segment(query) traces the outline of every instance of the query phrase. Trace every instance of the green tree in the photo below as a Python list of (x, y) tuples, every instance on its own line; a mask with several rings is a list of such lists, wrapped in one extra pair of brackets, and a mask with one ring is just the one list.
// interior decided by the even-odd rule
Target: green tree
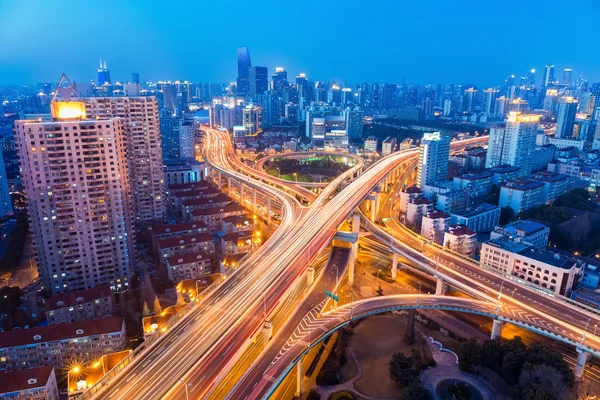
[(160, 302), (157, 296), (156, 296), (153, 303), (153, 310), (154, 314), (159, 314), (162, 312), (162, 308), (160, 304)]
[(150, 315), (151, 313), (150, 309), (147, 303), (144, 300), (143, 307), (143, 316), (145, 317)]
[(417, 378), (418, 374), (414, 368), (414, 361), (410, 358), (403, 355), (402, 353), (398, 352), (393, 355), (390, 361), (389, 370), (389, 375), (392, 380), (400, 387), (406, 386)]
[(460, 342), (457, 347), (457, 354), (459, 358), (459, 368), (464, 371), (469, 372), (473, 372), (476, 365), (480, 363), (482, 354), (481, 347), (475, 338), (470, 338), (470, 339)]

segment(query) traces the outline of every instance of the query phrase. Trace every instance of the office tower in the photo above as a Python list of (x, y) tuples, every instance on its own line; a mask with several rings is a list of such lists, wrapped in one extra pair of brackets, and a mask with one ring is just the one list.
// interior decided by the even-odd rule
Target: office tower
[(545, 95), (543, 104), (543, 108), (546, 112), (548, 117), (553, 117), (557, 114), (558, 94), (558, 89), (547, 89)]
[(109, 70), (108, 71), (105, 60), (104, 62), (100, 61), (100, 65), (97, 72), (98, 72), (98, 80), (97, 85), (112, 84), (111, 80)]
[(33, 234), (39, 273), (45, 289), (55, 294), (63, 292), (87, 289), (103, 283), (109, 284), (112, 290), (123, 290), (129, 286), (134, 241), (129, 200), (128, 166), (126, 160), (124, 121), (112, 117), (86, 118), (85, 105), (78, 99), (72, 101), (70, 91), (60, 90), (63, 100), (54, 99), (52, 106), (52, 121), (22, 120), (15, 122), (15, 136), (21, 169), (21, 176), (27, 201), (27, 211), (31, 221), (30, 228)]
[(463, 109), (467, 112), (471, 112), (474, 110), (477, 90), (472, 87), (464, 91), (464, 105)]
[(132, 73), (132, 83), (136, 83), (139, 84), (140, 82), (140, 80), (139, 73)]
[(496, 99), (498, 92), (498, 90), (490, 88), (485, 90), (484, 89), (483, 109), (482, 111), (488, 115), (493, 115), (495, 114), (496, 106)]
[(526, 79), (526, 86), (527, 88), (531, 88), (535, 87), (535, 74), (536, 70), (535, 69), (531, 69), (528, 73)]
[(246, 136), (255, 135), (262, 130), (262, 111), (261, 107), (250, 105), (248, 105), (243, 108), (242, 123), (245, 128)]
[(241, 97), (246, 97), (249, 93), (249, 75), (251, 66), (251, 61), (249, 51), (246, 47), (242, 47), (237, 49), (238, 68), (237, 89), (237, 95)]
[(449, 99), (445, 99), (443, 105), (443, 115), (445, 116), (449, 116), (451, 113), (452, 105), (452, 101)]
[(352, 109), (350, 107), (346, 109), (346, 128), (349, 140), (360, 139), (362, 138), (363, 126), (363, 113), (360, 109), (356, 108)]
[(523, 114), (516, 112), (511, 112), (506, 120), (506, 127), (504, 143), (502, 152), (503, 154), (502, 164), (508, 164), (520, 168), (523, 174), (527, 174), (531, 172), (533, 163), (534, 162), (531, 158), (536, 148), (536, 140), (540, 115), (527, 114)]
[(168, 110), (170, 116), (176, 116), (180, 115), (180, 110), (178, 106), (177, 94), (175, 85), (170, 84), (164, 84), (161, 86), (162, 98), (162, 109)]
[(545, 89), (546, 88), (550, 85), (554, 84), (555, 78), (554, 79), (554, 74), (555, 66), (553, 65), (550, 66), (546, 65), (544, 71), (542, 85)]
[(280, 98), (283, 94), (283, 90), (289, 86), (287, 78), (287, 72), (281, 67), (276, 67), (276, 71), (272, 76), (272, 89)]
[(486, 158), (486, 168), (495, 167), (504, 164), (509, 160), (505, 159), (504, 149), (505, 151), (506, 130), (502, 127), (492, 127), (489, 132), (488, 147)]
[(183, 125), (183, 119), (179, 117), (175, 117), (169, 114), (167, 110), (163, 110), (163, 114), (160, 119), (160, 127), (162, 151), (162, 155), (163, 159), (177, 159), (182, 157), (181, 152), (181, 132)]
[(268, 67), (263, 67), (257, 66), (255, 67), (250, 67), (249, 74), (249, 97), (253, 100), (257, 100), (260, 98), (256, 96), (262, 97), (267, 90), (268, 92)]
[(302, 98), (307, 102), (311, 101), (307, 98), (307, 91), (308, 81), (305, 74), (304, 73), (300, 73), (296, 78), (296, 89), (298, 93), (298, 96), (301, 100)]
[(568, 88), (571, 84), (572, 74), (572, 69), (568, 68), (565, 68), (563, 73), (563, 77), (562, 84), (567, 86)]
[(450, 138), (437, 132), (429, 132), (424, 134), (420, 147), (418, 170), (417, 177), (417, 186), (422, 189), (427, 185), (433, 185), (445, 181), (447, 176), (450, 147)]
[(556, 128), (555, 133), (555, 138), (571, 138), (573, 133), (573, 129), (575, 122), (575, 117), (577, 112), (578, 102), (572, 97), (562, 97), (559, 104), (558, 111)]
[(8, 216), (13, 214), (13, 210), (12, 203), (10, 196), (7, 177), (3, 155), (0, 151), (0, 217)]
[(88, 117), (111, 118), (120, 117), (123, 121), (123, 129), (125, 136), (124, 143), (126, 150), (131, 190), (134, 221), (138, 231), (148, 228), (154, 223), (162, 223), (164, 214), (164, 180), (161, 145), (160, 126), (158, 115), (158, 103), (155, 96), (142, 96), (140, 97), (95, 97), (83, 99)]

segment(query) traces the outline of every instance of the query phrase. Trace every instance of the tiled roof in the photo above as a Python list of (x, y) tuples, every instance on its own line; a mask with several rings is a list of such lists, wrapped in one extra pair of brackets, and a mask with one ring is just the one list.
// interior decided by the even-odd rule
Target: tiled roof
[(177, 237), (164, 239), (159, 241), (158, 244), (159, 248), (162, 249), (171, 248), (186, 245), (193, 243), (200, 243), (209, 241), (213, 241), (213, 237), (207, 233), (198, 233), (200, 234), (184, 235)]
[(221, 193), (220, 189), (210, 186), (208, 186), (202, 189), (197, 189), (184, 191), (180, 191), (173, 193), (173, 196), (178, 198), (199, 197), (208, 197), (217, 195)]
[(467, 227), (468, 226), (462, 225), (451, 225), (447, 230), (447, 232), (451, 233), (452, 235), (459, 236), (467, 235), (470, 236), (475, 234), (476, 233)]
[(170, 266), (180, 265), (184, 264), (188, 264), (194, 262), (210, 260), (210, 256), (206, 252), (202, 251), (194, 252), (179, 255), (175, 255), (167, 258), (167, 261)]
[(46, 302), (48, 312), (49, 311), (77, 305), (90, 302), (99, 299), (109, 297), (112, 295), (108, 284), (101, 284), (89, 289), (61, 294), (51, 297)]
[(203, 206), (207, 205), (227, 203), (233, 201), (230, 197), (226, 195), (221, 193), (213, 197), (200, 198), (192, 199), (187, 199), (183, 200), (181, 204), (184, 206)]
[(191, 211), (191, 216), (202, 216), (213, 215), (232, 212), (240, 211), (244, 211), (244, 208), (236, 202), (233, 202), (221, 207), (213, 207), (201, 208)]
[(182, 190), (199, 189), (206, 188), (211, 186), (212, 185), (205, 181), (200, 181), (198, 182), (194, 182), (178, 184), (174, 184), (168, 185), (168, 189), (171, 190)]
[(13, 330), (0, 333), (0, 348), (12, 347), (45, 342), (64, 340), (73, 338), (84, 337), (102, 334), (107, 334), (121, 331), (123, 326), (123, 318), (110, 316), (103, 319), (91, 320), (40, 327), (25, 329)]
[(155, 236), (173, 233), (183, 232), (193, 230), (207, 230), (207, 225), (202, 221), (193, 221), (189, 222), (175, 224), (167, 224), (152, 228), (152, 232)]
[(43, 366), (24, 370), (0, 373), (0, 398), (4, 394), (45, 387), (53, 371), (53, 367), (49, 366)]

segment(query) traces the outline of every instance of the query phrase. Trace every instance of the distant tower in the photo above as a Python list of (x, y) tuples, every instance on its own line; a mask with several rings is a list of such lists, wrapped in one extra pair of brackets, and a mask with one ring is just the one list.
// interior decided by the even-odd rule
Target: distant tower
[(244, 97), (248, 96), (249, 92), (249, 79), (250, 69), (252, 65), (251, 62), (249, 51), (247, 47), (242, 47), (237, 49), (238, 67), (237, 90), (238, 96)]
[(132, 73), (132, 83), (136, 83), (139, 84), (140, 82), (140, 80), (139, 73)]
[(572, 73), (572, 69), (569, 68), (565, 68), (563, 74), (563, 79), (562, 84), (565, 85), (569, 86), (571, 85)]
[(100, 64), (97, 73), (98, 71), (98, 80), (97, 85), (111, 84), (111, 80), (109, 70), (108, 70), (106, 65), (106, 61), (102, 62), (102, 60), (100, 60)]
[(553, 84), (555, 80), (554, 75), (555, 66), (553, 65), (550, 66), (546, 65), (544, 70), (543, 81), (542, 83), (545, 88)]
[(563, 97), (560, 101), (557, 118), (557, 123), (555, 133), (555, 138), (571, 138), (572, 136), (575, 122), (575, 118), (577, 110), (578, 105), (578, 101), (572, 97)]

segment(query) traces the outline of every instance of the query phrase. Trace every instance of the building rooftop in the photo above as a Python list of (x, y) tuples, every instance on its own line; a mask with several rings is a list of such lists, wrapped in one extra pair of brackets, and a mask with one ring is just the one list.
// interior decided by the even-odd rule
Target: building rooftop
[(112, 296), (110, 288), (108, 284), (100, 284), (89, 289), (66, 293), (60, 294), (53, 296), (46, 300), (46, 307), (48, 311), (55, 310), (67, 307), (71, 307), (80, 304), (91, 302), (97, 299), (104, 298)]
[(497, 226), (495, 229), (496, 232), (506, 234), (513, 236), (522, 236), (520, 237), (528, 236), (543, 230), (548, 230), (549, 228), (539, 222), (527, 220), (517, 220), (503, 226)]
[(202, 221), (192, 221), (190, 222), (181, 223), (175, 224), (168, 224), (155, 227), (152, 228), (152, 232), (154, 236), (159, 236), (169, 234), (174, 234), (182, 232), (195, 231), (207, 231), (207, 225)]
[(53, 366), (43, 366), (24, 370), (0, 373), (0, 396), (11, 393), (45, 387), (53, 371)]
[(231, 223), (237, 226), (235, 227), (249, 226), (253, 226), (255, 223), (254, 219), (250, 217), (247, 215), (234, 215), (223, 218), (223, 222), (230, 223)]
[(383, 142), (384, 143), (392, 143), (396, 141), (396, 138), (390, 136), (386, 138)]
[(574, 291), (573, 296), (573, 297), (578, 296), (580, 296), (590, 300), (591, 301), (595, 303), (600, 303), (600, 292), (595, 291), (588, 288), (582, 287)]
[(416, 194), (423, 193), (421, 189), (416, 186), (411, 186), (404, 189), (403, 192), (411, 194)]
[(542, 250), (532, 246), (522, 250), (518, 253), (529, 258), (540, 261), (558, 268), (567, 269), (571, 269), (575, 265), (577, 265), (577, 261), (571, 258), (567, 258), (559, 254), (548, 251)]
[(238, 264), (239, 262), (247, 253), (238, 253), (240, 254), (236, 254), (228, 255), (221, 260), (222, 262), (225, 266)]
[(426, 204), (431, 204), (431, 201), (424, 197), (420, 197), (410, 201), (409, 204), (421, 205)]
[(206, 188), (212, 186), (211, 184), (205, 181), (201, 181), (197, 182), (193, 182), (178, 184), (172, 184), (168, 185), (168, 190), (171, 191), (180, 190), (184, 190), (201, 189)]
[(173, 266), (178, 265), (187, 264), (200, 261), (206, 261), (206, 260), (210, 261), (210, 255), (203, 251), (197, 251), (199, 252), (194, 252), (171, 256), (172, 257), (167, 257), (167, 261), (169, 266)]
[(506, 237), (499, 237), (499, 238), (488, 240), (490, 241), (484, 242), (488, 245), (510, 252), (514, 253), (518, 253), (528, 248), (533, 247), (528, 244), (523, 243), (512, 240)]
[(460, 176), (456, 177), (456, 179), (469, 180), (479, 180), (488, 179), (492, 177), (493, 173), (485, 170), (477, 173), (472, 173), (464, 174)]
[(455, 236), (463, 236), (465, 235), (470, 236), (474, 236), (476, 233), (467, 227), (468, 226), (457, 224), (459, 225), (451, 225), (451, 226), (447, 228), (446, 233), (449, 233)]
[(437, 219), (442, 218), (447, 219), (445, 218), (450, 218), (450, 215), (445, 213), (445, 212), (437, 210), (434, 210), (427, 213), (423, 216), (424, 218)]
[(193, 243), (201, 243), (211, 241), (213, 241), (213, 237), (207, 233), (197, 233), (199, 234), (184, 235), (176, 237), (159, 240), (158, 245), (160, 249), (164, 249), (177, 247), (187, 245)]
[(15, 330), (0, 332), (0, 348), (23, 346), (30, 344), (64, 340), (75, 338), (120, 332), (123, 328), (124, 318), (110, 316), (102, 319), (81, 321), (77, 322)]
[(227, 203), (233, 200), (226, 194), (221, 193), (215, 196), (209, 197), (192, 199), (188, 199), (182, 200), (181, 204), (186, 207), (191, 206), (203, 206), (217, 204)]
[[(218, 188), (211, 186), (206, 186), (201, 189), (195, 189), (184, 191), (180, 191), (173, 193), (173, 196), (178, 198), (197, 197), (206, 197), (221, 194), (221, 192)], [(170, 189), (173, 185), (169, 185)]]
[(191, 215), (196, 217), (203, 216), (214, 215), (232, 212), (244, 212), (244, 208), (236, 202), (232, 202), (222, 207), (213, 207), (201, 208), (191, 211)]
[(569, 178), (568, 177), (567, 175), (559, 174), (554, 172), (548, 171), (542, 171), (534, 173), (530, 177), (538, 181), (547, 182), (556, 182), (565, 181)]
[(483, 203), (474, 208), (468, 209), (461, 213), (453, 213), (456, 215), (467, 218), (473, 217), (477, 215), (481, 214), (497, 209), (499, 210), (501, 208), (498, 206), (487, 203)]
[(515, 190), (524, 191), (533, 190), (544, 186), (543, 183), (528, 179), (524, 178), (517, 178), (513, 179), (508, 179), (501, 187), (506, 187)]
[(226, 242), (233, 242), (237, 245), (240, 241), (244, 241), (244, 242), (248, 239), (252, 240), (253, 232), (242, 231), (240, 232), (232, 232), (221, 236), (221, 240), (225, 241)]
[(519, 169), (521, 168), (510, 165), (505, 164), (507, 165), (502, 165), (484, 169), (487, 171), (496, 174), (502, 174), (511, 173), (519, 171)]

